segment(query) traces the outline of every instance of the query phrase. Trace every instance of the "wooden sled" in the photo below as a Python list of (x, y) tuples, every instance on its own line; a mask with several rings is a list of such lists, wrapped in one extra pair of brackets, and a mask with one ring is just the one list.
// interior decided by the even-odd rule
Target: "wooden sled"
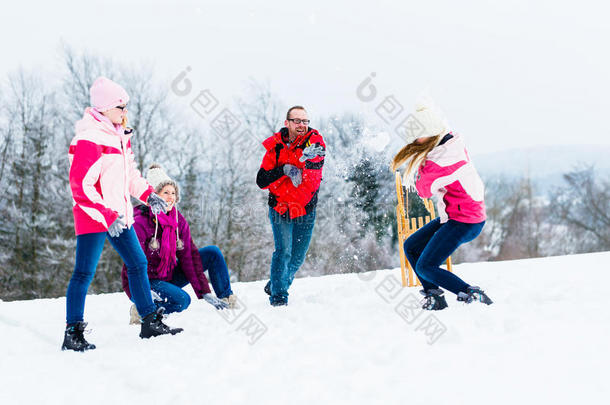
[[(398, 203), (396, 207), (400, 259), (402, 280), (403, 287), (422, 286), (406, 257), (404, 250), (404, 241), (413, 233), (436, 217), (433, 202), (429, 199), (423, 199), (423, 202), (430, 215), (423, 217), (409, 217), (408, 206), (408, 197), (407, 188), (402, 185), (402, 181), (400, 173), (396, 170), (396, 187)], [(452, 271), (452, 267), (451, 256), (446, 260), (447, 270)]]

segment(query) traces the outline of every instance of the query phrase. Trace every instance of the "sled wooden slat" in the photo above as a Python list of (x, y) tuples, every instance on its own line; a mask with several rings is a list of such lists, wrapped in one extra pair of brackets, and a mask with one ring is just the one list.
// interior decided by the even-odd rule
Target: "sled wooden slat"
[[(405, 263), (407, 262), (405, 254), (403, 249), (399, 249), (400, 260), (401, 266), (401, 270), (402, 284), (403, 286), (407, 284)], [(399, 221), (398, 226), (398, 236), (400, 242), (404, 237), (402, 233), (405, 226), (403, 218), (401, 218), (401, 214), (400, 205), (397, 205), (396, 209), (397, 213), (397, 217)]]
[[(436, 215), (433, 202), (429, 199), (423, 199), (423, 202), (430, 215), (423, 217), (410, 217), (408, 210), (408, 196), (407, 189), (402, 184), (400, 173), (396, 170), (396, 189), (398, 202), (396, 208), (400, 259), (401, 267), (401, 275), (403, 287), (421, 286), (420, 282), (417, 278), (406, 257), (404, 250), (404, 241), (413, 233), (436, 218)], [(450, 256), (446, 262), (447, 270), (452, 271), (452, 262)]]

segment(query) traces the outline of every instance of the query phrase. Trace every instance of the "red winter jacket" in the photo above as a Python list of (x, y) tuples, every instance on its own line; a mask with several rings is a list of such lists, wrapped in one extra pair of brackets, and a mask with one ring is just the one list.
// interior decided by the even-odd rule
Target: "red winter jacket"
[[(321, 156), (302, 162), (298, 161), (303, 153), (303, 149), (312, 144), (320, 144), (325, 150), (325, 144), (322, 137), (317, 130), (309, 128), (306, 134), (297, 138), (289, 145), (287, 144), (288, 134), (287, 128), (283, 128), (278, 132), (268, 138), (262, 143), (266, 150), (257, 177), (257, 183), (260, 188), (269, 190), (269, 205), (282, 215), (287, 214), (291, 218), (296, 218), (310, 213), (316, 207), (319, 187), (322, 179), (322, 170), (325, 158)], [(284, 175), (283, 168), (285, 164), (290, 164), (302, 169), (302, 183), (296, 188), (289, 177)]]

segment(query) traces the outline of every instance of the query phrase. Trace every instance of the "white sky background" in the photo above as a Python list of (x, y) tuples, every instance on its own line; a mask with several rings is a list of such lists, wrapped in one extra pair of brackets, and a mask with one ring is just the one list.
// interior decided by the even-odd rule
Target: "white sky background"
[(80, 51), (115, 57), (133, 65), (154, 63), (160, 76), (169, 81), (188, 65), (193, 69), (190, 77), (196, 89), (208, 88), (226, 104), (241, 93), (249, 77), (268, 81), (284, 105), (305, 104), (315, 125), (316, 116), (352, 111), (373, 115), (374, 103), (365, 104), (356, 97), (356, 86), (373, 71), (377, 74), (374, 83), (381, 97), (393, 94), (410, 111), (417, 95), (426, 88), (442, 107), (454, 129), (465, 135), (473, 154), (510, 148), (549, 144), (610, 144), (609, 104), (610, 86), (610, 23), (606, 22), (610, 6), (600, 1), (561, 2), (543, 1), (428, 1), (410, 2), (388, 1), (204, 1), (109, 1), (101, 2), (59, 0), (52, 2), (4, 2), (0, 19), (0, 39), (2, 54), (0, 72), (3, 76), (19, 67), (59, 69), (60, 40)]

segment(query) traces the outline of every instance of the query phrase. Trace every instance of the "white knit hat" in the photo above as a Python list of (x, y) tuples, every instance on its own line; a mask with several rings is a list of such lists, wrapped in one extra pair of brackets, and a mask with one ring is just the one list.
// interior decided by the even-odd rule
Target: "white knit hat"
[(180, 199), (179, 188), (178, 184), (167, 175), (162, 167), (158, 163), (154, 163), (149, 166), (146, 178), (149, 184), (154, 188), (156, 193), (160, 193), (163, 188), (167, 185), (171, 185), (175, 187), (176, 193), (176, 204)]
[(417, 131), (407, 131), (405, 138), (408, 144), (413, 143), (416, 139), (424, 137), (442, 136), (447, 134), (451, 131), (449, 126), (440, 109), (435, 103), (431, 97), (427, 96), (421, 96), (415, 104), (415, 110), (412, 114), (412, 116), (416, 122), (418, 129)]

